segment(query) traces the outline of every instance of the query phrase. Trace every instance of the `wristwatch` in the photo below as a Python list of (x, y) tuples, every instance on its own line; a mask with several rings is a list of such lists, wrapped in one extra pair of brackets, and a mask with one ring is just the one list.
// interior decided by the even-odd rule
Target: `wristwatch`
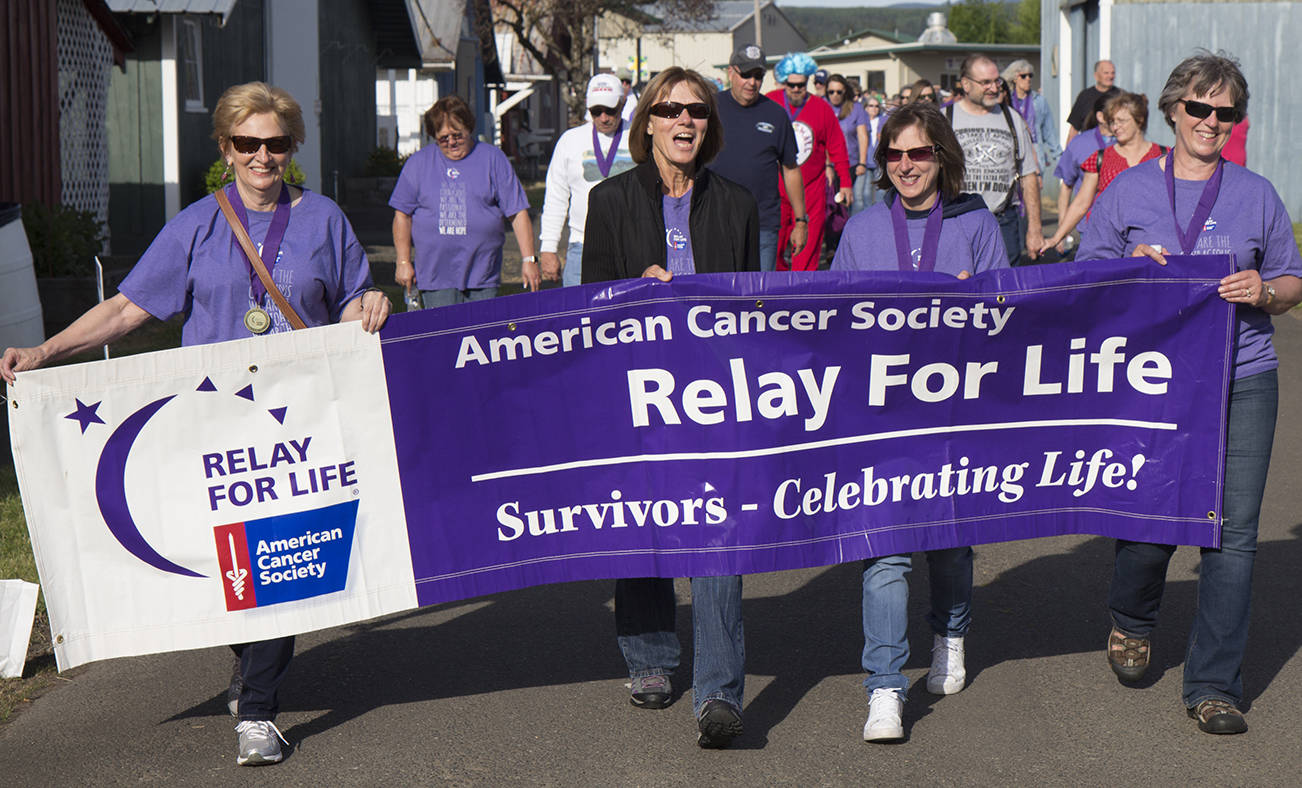
[(799, 217), (795, 217), (794, 222), (801, 222), (808, 223), (809, 221), (807, 216), (803, 216)]
[(539, 258), (535, 255), (530, 255), (522, 258), (522, 263), (537, 263)]

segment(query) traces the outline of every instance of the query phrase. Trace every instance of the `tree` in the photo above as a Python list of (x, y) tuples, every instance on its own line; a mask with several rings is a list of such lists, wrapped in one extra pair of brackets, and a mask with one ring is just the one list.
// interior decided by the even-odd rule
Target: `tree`
[(617, 13), (630, 18), (639, 24), (659, 24), (662, 19), (697, 21), (710, 18), (714, 15), (714, 0), (662, 0), (654, 5), (617, 0), (491, 0), (491, 19), (488, 23), (510, 31), (524, 51), (528, 52), (544, 73), (553, 76), (563, 88), (572, 123), (583, 117), (585, 110), (585, 87), (592, 70), (597, 17), (606, 14)]
[(1015, 19), (1012, 32), (1012, 43), (1024, 43), (1039, 44), (1041, 37), (1041, 6), (1039, 0), (1020, 0), (1015, 13)]
[(1011, 41), (1012, 17), (1012, 7), (1000, 0), (965, 0), (948, 8), (948, 27), (960, 43), (1006, 43)]

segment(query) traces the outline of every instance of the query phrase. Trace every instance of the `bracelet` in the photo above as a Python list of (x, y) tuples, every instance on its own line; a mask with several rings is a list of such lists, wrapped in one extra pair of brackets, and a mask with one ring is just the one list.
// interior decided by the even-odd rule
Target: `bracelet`
[(1276, 291), (1272, 284), (1266, 283), (1265, 288), (1267, 294), (1267, 298), (1263, 306), (1269, 306), (1276, 296)]
[(395, 265), (410, 265), (412, 264), (410, 260), (397, 260)]

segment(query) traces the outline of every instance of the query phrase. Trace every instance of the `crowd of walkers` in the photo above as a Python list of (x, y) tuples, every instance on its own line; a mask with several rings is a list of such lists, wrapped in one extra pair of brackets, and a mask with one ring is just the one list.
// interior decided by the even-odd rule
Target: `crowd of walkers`
[[(1073, 228), (1081, 232), (1078, 261), (1142, 255), (1163, 266), (1176, 254), (1232, 253), (1238, 271), (1220, 281), (1219, 295), (1238, 311), (1238, 342), (1229, 404), (1221, 546), (1203, 549), (1198, 598), (1185, 664), (1182, 706), (1208, 734), (1245, 732), (1242, 678), (1258, 521), (1276, 415), (1277, 389), (1271, 319), (1302, 301), (1302, 263), (1286, 210), (1271, 184), (1225, 154), (1238, 125), (1247, 121), (1248, 85), (1234, 59), (1201, 51), (1175, 66), (1155, 106), (1176, 139), (1170, 149), (1147, 141), (1148, 97), (1117, 89), (1113, 64), (1103, 60), (1068, 118), (1072, 131), (1061, 150), (1049, 104), (1033, 89), (1034, 67), (1018, 60), (1000, 72), (987, 56), (966, 58), (952, 93), (922, 79), (889, 97), (858, 89), (854, 81), (819, 68), (807, 53), (788, 54), (771, 65), (778, 89), (760, 93), (771, 63), (759, 47), (746, 44), (731, 55), (723, 90), (694, 71), (672, 66), (656, 75), (637, 96), (611, 74), (597, 74), (586, 85), (587, 120), (559, 137), (548, 171), (538, 247), (524, 190), (504, 153), (474, 136), (475, 120), (466, 102), (455, 95), (440, 99), (423, 117), (430, 145), (408, 159), (391, 197), (397, 280), (424, 309), (492, 297), (498, 292), (506, 227), (518, 239), (526, 287), (562, 278), (566, 286), (648, 276), (663, 281), (696, 273), (830, 269), (940, 272), (961, 279), (1065, 251)], [(301, 107), (283, 90), (252, 82), (228, 89), (216, 106), (213, 136), (229, 168), (231, 183), (170, 220), (115, 295), (36, 348), (7, 348), (0, 365), (4, 379), (120, 337), (152, 318), (185, 317), (183, 344), (200, 344), (352, 319), (376, 332), (390, 314), (389, 300), (372, 282), (367, 258), (341, 211), (330, 200), (282, 180), (304, 133)], [(692, 578), (693, 653), (692, 698), (700, 747), (722, 749), (743, 733), (745, 666), (741, 576)], [(876, 742), (904, 739), (910, 554), (863, 561), (863, 664), (868, 707), (863, 739)], [(672, 703), (680, 655), (672, 578), (641, 578), (614, 582), (616, 642), (628, 666), (630, 703), (657, 710)], [(1101, 657), (1122, 682), (1137, 682), (1149, 666), (1171, 546), (1118, 540), (1108, 604), (1112, 629), (1100, 633)], [(950, 696), (966, 686), (965, 641), (981, 612), (972, 610), (973, 550), (957, 547), (927, 552), (933, 644), (927, 691)], [(293, 655), (293, 638), (234, 646), (240, 660), (232, 680), (240, 765), (275, 763), (283, 757), (275, 718), (279, 690)], [(1058, 230), (1046, 240), (1039, 226), (1042, 176), (1051, 171), (1064, 182)]]

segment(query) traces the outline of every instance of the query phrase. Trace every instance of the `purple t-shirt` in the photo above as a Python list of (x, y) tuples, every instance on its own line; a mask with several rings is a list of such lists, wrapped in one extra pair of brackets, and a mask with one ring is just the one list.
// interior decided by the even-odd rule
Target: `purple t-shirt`
[(412, 217), (413, 255), (417, 286), (422, 290), (486, 288), (498, 286), (505, 235), (504, 220), (529, 207), (526, 195), (507, 157), (496, 147), (480, 142), (461, 160), (451, 161), (436, 146), (430, 145), (413, 154), (405, 163), (388, 205)]
[[(1083, 235), (1077, 260), (1122, 258), (1129, 255), (1140, 243), (1159, 246), (1169, 254), (1183, 254), (1174, 221), (1188, 227), (1206, 182), (1176, 179), (1175, 219), (1172, 214), (1160, 158), (1131, 167), (1116, 177), (1093, 205), (1090, 226)], [(1302, 262), (1285, 206), (1268, 180), (1244, 168), (1227, 162), (1217, 199), (1191, 254), (1233, 254), (1236, 270), (1256, 269), (1265, 281), (1283, 275), (1302, 276)], [(1269, 313), (1243, 304), (1236, 308), (1238, 334), (1235, 379), (1277, 368), (1278, 362), (1270, 340), (1273, 330)]]
[[(868, 126), (869, 118), (864, 108), (858, 102), (852, 102), (852, 109), (844, 119), (839, 118), (839, 123), (846, 140), (850, 168), (853, 174), (854, 167), (860, 162), (858, 136), (856, 129), (860, 126)], [(839, 108), (835, 108), (839, 117)]]
[[(182, 344), (188, 346), (251, 337), (242, 319), (254, 302), (250, 278), (251, 267), (211, 194), (187, 207), (166, 224), (119, 288), (128, 299), (161, 321), (184, 313)], [(344, 306), (372, 285), (368, 260), (346, 217), (333, 201), (305, 189), (298, 204), (293, 206), (271, 277), (308, 327), (339, 322)], [(250, 236), (260, 250), (274, 212), (249, 211)], [(287, 331), (291, 328), (268, 293), (262, 306), (273, 317), (270, 332)]]
[(690, 232), (689, 220), (692, 191), (690, 190), (679, 198), (663, 194), (662, 202), (665, 228), (666, 256), (668, 270), (675, 276), (696, 273), (695, 269)]
[(1081, 176), (1081, 167), (1085, 160), (1102, 148), (1114, 143), (1114, 138), (1102, 135), (1097, 127), (1079, 134), (1068, 143), (1054, 171), (1054, 175), (1074, 190)]
[[(989, 210), (982, 208), (942, 220), (935, 272), (956, 276), (964, 270), (974, 274), (997, 268), (1008, 268), (1008, 260), (998, 223)], [(890, 207), (884, 200), (849, 218), (832, 263), (832, 270), (899, 271)], [(906, 218), (914, 267), (919, 263), (927, 215), (921, 212), (917, 218)]]

